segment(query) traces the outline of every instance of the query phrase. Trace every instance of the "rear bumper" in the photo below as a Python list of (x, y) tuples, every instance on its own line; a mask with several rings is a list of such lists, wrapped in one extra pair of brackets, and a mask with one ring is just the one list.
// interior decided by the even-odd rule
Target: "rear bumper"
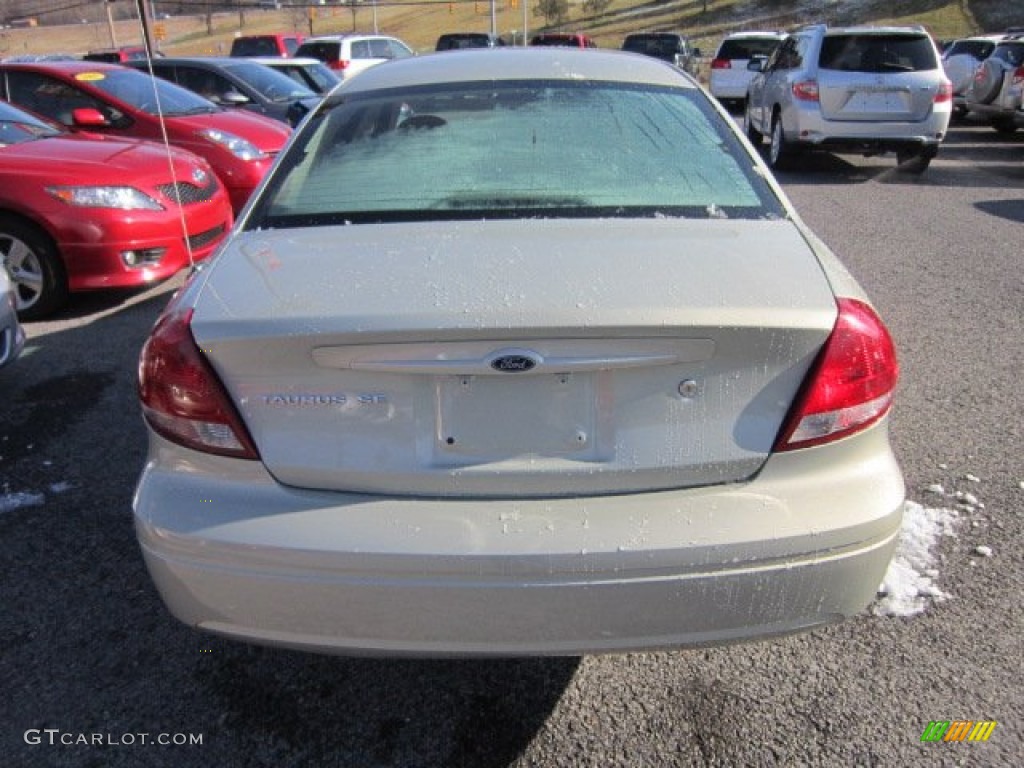
[(783, 126), (787, 139), (807, 148), (818, 148), (832, 151), (881, 152), (916, 146), (921, 147), (937, 147), (946, 136), (952, 112), (952, 103), (937, 105), (927, 119), (918, 122), (825, 120), (817, 107), (795, 109), (783, 115)]
[(756, 480), (742, 485), (622, 496), (528, 500), (422, 499), (306, 492), (280, 486), (257, 464), (192, 454), (155, 438), (135, 499), (135, 523), (145, 560), (164, 600), (179, 619), (199, 628), (253, 642), (328, 652), (397, 655), (482, 655), (563, 654), (726, 643), (802, 630), (858, 613), (873, 597), (889, 562), (902, 517), (903, 485), (882, 425), (834, 446), (772, 457)]

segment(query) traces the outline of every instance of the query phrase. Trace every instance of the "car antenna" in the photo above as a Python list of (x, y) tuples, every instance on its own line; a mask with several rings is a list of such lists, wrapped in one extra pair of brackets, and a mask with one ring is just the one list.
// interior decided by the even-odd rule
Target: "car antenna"
[(187, 253), (190, 273), (196, 268), (193, 250), (188, 233), (184, 207), (179, 183), (174, 165), (171, 148), (164, 117), (157, 80), (153, 67), (154, 50), (152, 33), (149, 21), (149, 3), (145, 0), (135, 0), (142, 32), (142, 39), (145, 50), (146, 68), (151, 79), (157, 115), (172, 182), (173, 196), (177, 204), (183, 242)]

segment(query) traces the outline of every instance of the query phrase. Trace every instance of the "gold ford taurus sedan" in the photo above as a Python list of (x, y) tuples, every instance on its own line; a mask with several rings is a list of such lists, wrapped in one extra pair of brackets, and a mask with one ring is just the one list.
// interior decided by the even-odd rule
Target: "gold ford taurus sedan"
[(140, 395), (152, 443), (133, 506), (141, 548), (160, 593), (176, 617), (197, 628), (252, 642), (338, 653), (441, 655), (567, 654), (752, 640), (809, 628), (858, 613), (874, 595), (890, 559), (901, 519), (905, 488), (886, 431), (898, 370), (890, 335), (854, 280), (797, 215), (747, 141), (689, 76), (656, 59), (622, 52), (505, 49), (428, 55), (374, 67), (338, 89), (307, 119), (217, 257), (187, 283), (158, 321), (140, 357)]

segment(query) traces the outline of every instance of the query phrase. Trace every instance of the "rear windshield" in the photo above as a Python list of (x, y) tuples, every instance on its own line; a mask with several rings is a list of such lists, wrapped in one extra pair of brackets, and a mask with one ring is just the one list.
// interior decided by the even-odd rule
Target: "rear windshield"
[(980, 61), (988, 57), (992, 52), (995, 47), (995, 43), (991, 41), (975, 40), (957, 40), (945, 51), (944, 58), (949, 58), (956, 55), (967, 54)]
[(490, 47), (491, 43), (490, 38), (485, 34), (464, 34), (462, 35), (444, 35), (440, 37), (436, 45), (436, 51), (451, 50), (469, 48)]
[(317, 59), (324, 62), (338, 60), (340, 51), (340, 43), (329, 41), (324, 42), (309, 42), (301, 44), (296, 53), (296, 57), (309, 57)]
[(542, 35), (534, 37), (531, 41), (531, 45), (536, 46), (556, 46), (583, 47), (583, 43), (582, 38), (576, 35)]
[(683, 217), (704, 218), (775, 218), (786, 214), (737, 138), (704, 95), (695, 89), (612, 83), (545, 81), (506, 81), (395, 89), (367, 94), (355, 94), (316, 115), (295, 138), (248, 221), (247, 228), (291, 227), (346, 223), (503, 218)]
[(262, 37), (258, 38), (240, 38), (235, 40), (232, 44), (230, 56), (278, 56), (280, 53), (276, 40), (270, 37)]
[(742, 60), (760, 56), (769, 57), (781, 41), (776, 39), (726, 39), (722, 43), (716, 56), (719, 59)]
[(926, 35), (838, 34), (824, 37), (819, 60), (819, 67), (823, 69), (873, 73), (922, 71), (933, 70), (938, 67), (934, 45)]
[(682, 41), (678, 36), (666, 35), (633, 35), (626, 38), (623, 43), (623, 50), (640, 53), (659, 58), (672, 58), (675, 54), (683, 51)]

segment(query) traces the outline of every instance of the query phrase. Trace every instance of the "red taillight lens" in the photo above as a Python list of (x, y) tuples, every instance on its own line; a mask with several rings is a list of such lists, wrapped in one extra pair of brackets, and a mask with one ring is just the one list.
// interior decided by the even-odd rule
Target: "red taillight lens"
[(1012, 80), (1012, 85), (1017, 86), (1024, 85), (1024, 65), (1015, 70)]
[(775, 451), (783, 451), (808, 447), (836, 440), (862, 430), (882, 417), (891, 406), (899, 370), (893, 342), (885, 326), (871, 307), (855, 299), (838, 299), (838, 319), (822, 351), (812, 367), (776, 442)]
[(347, 68), (350, 64), (350, 60), (337, 59), (339, 60), (333, 60), (328, 62), (330, 68), (334, 70), (343, 70)]
[(796, 81), (792, 86), (792, 92), (795, 98), (802, 101), (810, 101), (815, 102), (819, 101), (819, 92), (818, 83), (814, 80)]
[(171, 309), (159, 319), (141, 353), (139, 365), (139, 392), (145, 418), (154, 430), (171, 441), (199, 451), (247, 459), (258, 459), (258, 453), (246, 429), (214, 372), (193, 340), (190, 328), (192, 309)]
[(939, 103), (951, 102), (953, 97), (953, 90), (952, 83), (948, 81), (944, 81), (940, 86), (934, 99), (934, 103), (938, 104)]
[(711, 69), (727, 69), (731, 68), (731, 60), (727, 59), (717, 58), (712, 60), (711, 65)]

